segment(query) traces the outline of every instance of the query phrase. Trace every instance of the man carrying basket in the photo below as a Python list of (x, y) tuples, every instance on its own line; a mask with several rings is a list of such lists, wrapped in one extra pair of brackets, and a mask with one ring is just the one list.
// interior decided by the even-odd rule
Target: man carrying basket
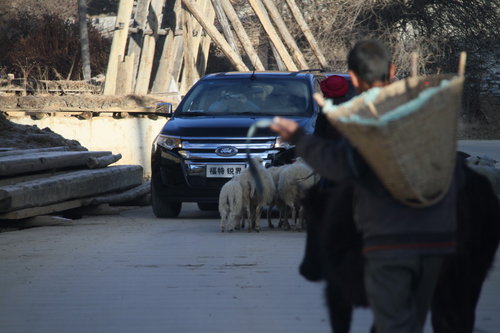
[[(449, 189), (440, 201), (428, 207), (418, 208), (403, 204), (392, 196), (374, 172), (356, 150), (346, 139), (335, 140), (326, 140), (313, 135), (308, 135), (292, 120), (276, 117), (271, 127), (275, 131), (286, 141), (296, 144), (296, 154), (300, 156), (322, 176), (337, 182), (350, 182), (354, 188), (354, 215), (357, 227), (363, 235), (363, 252), (365, 259), (365, 275), (364, 280), (369, 303), (374, 313), (376, 333), (397, 332), (422, 332), (442, 263), (445, 256), (453, 252), (455, 248), (456, 210), (456, 192), (462, 177), (460, 168), (456, 167), (455, 173)], [(365, 92), (373, 87), (382, 87), (390, 84), (395, 72), (389, 53), (379, 41), (369, 40), (357, 43), (348, 55), (348, 67), (352, 82), (359, 93)]]

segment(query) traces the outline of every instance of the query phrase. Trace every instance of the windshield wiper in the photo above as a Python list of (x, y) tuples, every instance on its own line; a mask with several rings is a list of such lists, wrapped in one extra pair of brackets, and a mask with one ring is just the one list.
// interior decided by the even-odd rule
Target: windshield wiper
[(181, 112), (180, 111), (179, 116), (212, 116), (216, 113), (206, 112)]

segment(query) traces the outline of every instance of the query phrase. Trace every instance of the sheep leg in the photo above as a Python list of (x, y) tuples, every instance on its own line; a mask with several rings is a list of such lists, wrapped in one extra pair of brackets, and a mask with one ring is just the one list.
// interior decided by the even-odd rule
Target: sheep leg
[(260, 222), (262, 211), (262, 205), (258, 204), (255, 210), (254, 231), (259, 232), (260, 230)]
[(292, 204), (292, 216), (291, 220), (293, 224), (292, 227), (293, 230), (297, 230), (297, 209), (295, 205), (296, 204)]
[(220, 227), (220, 231), (223, 232), (225, 231), (226, 221), (226, 219), (225, 212), (221, 212), (221, 218)]
[(306, 226), (306, 222), (304, 218), (304, 208), (301, 204), (299, 207), (299, 228), (300, 230), (304, 230)]
[(253, 220), (253, 215), (252, 210), (250, 206), (251, 205), (247, 206), (247, 213), (246, 224), (247, 232), (251, 232)]
[(284, 226), (284, 220), (286, 216), (287, 212), (287, 207), (284, 203), (280, 203), (278, 207), (279, 207), (279, 217), (278, 226), (279, 228), (283, 228)]
[(246, 225), (247, 231), (247, 232), (251, 233), (254, 225), (254, 213), (252, 212), (250, 212), (247, 222), (247, 227)]
[(291, 227), (289, 222), (288, 220), (288, 216), (290, 211), (290, 207), (287, 205), (285, 205), (284, 214), (282, 224), (282, 226), (284, 230), (290, 230)]
[(231, 213), (228, 222), (228, 232), (232, 232), (235, 230), (239, 220), (239, 215), (235, 215), (234, 213)]
[(273, 205), (271, 205), (267, 207), (267, 215), (268, 227), (271, 229), (275, 228), (274, 227), (274, 225), (273, 225), (271, 217)]
[(245, 221), (248, 217), (248, 213), (246, 208), (244, 207), (242, 210), (237, 226), (237, 230), (244, 230), (245, 226)]
[(240, 230), (244, 219), (244, 213), (242, 213), (238, 218), (235, 225), (235, 230)]

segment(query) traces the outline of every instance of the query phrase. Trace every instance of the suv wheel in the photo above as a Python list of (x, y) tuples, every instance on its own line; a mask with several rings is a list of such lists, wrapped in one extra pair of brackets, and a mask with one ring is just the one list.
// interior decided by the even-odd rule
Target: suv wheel
[(182, 202), (171, 202), (160, 196), (156, 193), (154, 185), (152, 185), (151, 192), (152, 206), (153, 212), (157, 218), (168, 218), (177, 217), (181, 210)]

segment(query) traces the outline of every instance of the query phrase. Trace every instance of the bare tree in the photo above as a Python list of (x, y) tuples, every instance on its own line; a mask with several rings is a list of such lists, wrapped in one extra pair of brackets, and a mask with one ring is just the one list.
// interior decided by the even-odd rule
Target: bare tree
[(87, 23), (87, 5), (86, 0), (78, 0), (79, 25), (80, 37), (81, 55), (82, 65), (82, 69), (84, 80), (90, 81), (91, 75), (90, 59), (89, 44), (88, 32)]

